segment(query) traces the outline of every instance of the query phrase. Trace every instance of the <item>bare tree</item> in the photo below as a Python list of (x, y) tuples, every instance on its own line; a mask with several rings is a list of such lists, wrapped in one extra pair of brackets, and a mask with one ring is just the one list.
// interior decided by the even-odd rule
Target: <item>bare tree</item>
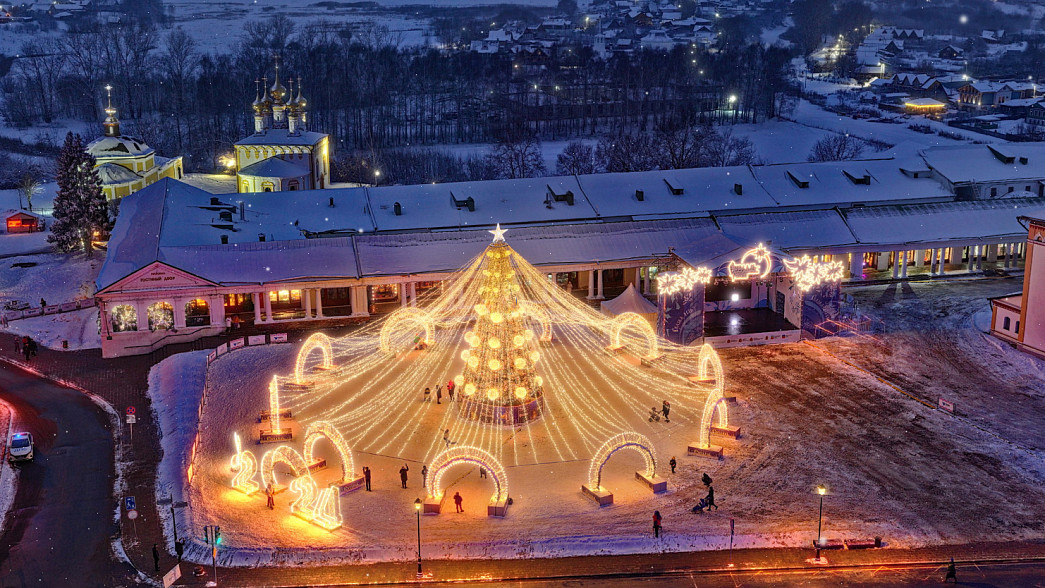
[(808, 157), (808, 161), (813, 162), (838, 161), (855, 159), (863, 153), (864, 147), (860, 140), (847, 134), (826, 136), (815, 144)]
[(704, 162), (707, 167), (720, 167), (756, 164), (756, 151), (751, 141), (747, 138), (734, 136), (732, 129), (726, 131), (714, 133), (714, 139), (709, 143)]
[(597, 168), (595, 156), (595, 151), (593, 147), (580, 141), (572, 141), (566, 145), (562, 152), (557, 156), (556, 173), (560, 175), (575, 175), (592, 174), (597, 172)]
[(501, 140), (487, 156), (488, 161), (498, 170), (498, 175), (503, 178), (519, 178), (538, 177), (544, 174), (546, 170), (539, 140), (532, 136), (521, 137), (510, 133)]
[(42, 191), (42, 184), (39, 175), (35, 169), (31, 167), (22, 175), (18, 182), (17, 190), (19, 198), (19, 207), (22, 208), (22, 200), (24, 197), (28, 210), (32, 213), (32, 200), (34, 196)]
[(200, 62), (200, 56), (196, 48), (195, 41), (180, 28), (170, 31), (165, 40), (165, 50), (160, 60), (164, 74), (171, 87), (170, 113), (175, 120), (176, 148), (178, 153), (184, 152), (184, 136), (185, 119), (187, 114), (188, 94), (189, 85), (195, 78)]
[(596, 148), (596, 158), (607, 172), (626, 172), (654, 170), (658, 167), (656, 162), (657, 154), (656, 147), (652, 139), (646, 134), (626, 134), (622, 133), (612, 137), (605, 137), (601, 138)]

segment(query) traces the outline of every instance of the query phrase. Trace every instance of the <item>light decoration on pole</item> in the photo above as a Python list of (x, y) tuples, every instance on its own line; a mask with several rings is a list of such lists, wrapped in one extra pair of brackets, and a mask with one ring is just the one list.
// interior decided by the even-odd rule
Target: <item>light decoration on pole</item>
[(732, 282), (755, 278), (765, 278), (772, 271), (772, 258), (768, 249), (760, 242), (758, 246), (749, 250), (741, 257), (739, 261), (731, 261), (728, 263), (727, 270)]
[(694, 268), (686, 267), (677, 271), (667, 272), (663, 272), (657, 275), (656, 279), (657, 283), (658, 293), (665, 295), (672, 295), (677, 293), (690, 291), (698, 284), (706, 284), (710, 282), (713, 276), (712, 270), (704, 266)]
[(278, 434), (282, 433), (281, 411), (279, 389), (279, 383), (277, 375), (273, 377), (269, 385), (269, 413), (270, 433), (274, 434)]
[(645, 461), (645, 475), (651, 478), (655, 476), (657, 463), (654, 445), (648, 437), (636, 432), (630, 431), (620, 433), (605, 441), (596, 452), (592, 458), (588, 476), (588, 487), (594, 490), (602, 490), (601, 483), (601, 476), (603, 468), (613, 454), (622, 449), (632, 449), (641, 453)]
[(383, 323), (380, 334), (379, 349), (385, 353), (395, 353), (400, 350), (392, 348), (392, 335), (406, 326), (424, 329), (424, 343), (429, 346), (434, 343), (433, 335), (434, 323), (425, 311), (414, 307), (400, 309), (390, 314)]
[(321, 421), (310, 424), (306, 431), (303, 442), (304, 460), (310, 467), (317, 462), (314, 455), (316, 443), (325, 438), (333, 444), (340, 458), (342, 470), (341, 479), (335, 484), (339, 484), (349, 481), (354, 471), (353, 457), (347, 442), (333, 424), (327, 421)]
[(470, 446), (458, 446), (448, 449), (436, 456), (429, 471), (427, 490), (429, 496), (438, 501), (443, 498), (443, 477), (450, 467), (459, 464), (471, 464), (485, 468), (495, 485), (495, 490), (490, 502), (498, 502), (508, 497), (508, 483), (506, 471), (500, 462), (491, 454), (485, 450)]
[(257, 460), (252, 452), (242, 450), (241, 443), (238, 433), (234, 433), (234, 442), (236, 447), (236, 451), (231, 460), (231, 469), (235, 474), (231, 483), (232, 487), (249, 496), (259, 490), (259, 486), (255, 480), (258, 470), (258, 465)]
[(325, 370), (332, 370), (334, 366), (333, 361), (333, 352), (330, 338), (326, 335), (322, 333), (316, 333), (307, 338), (299, 352), (295, 363), (294, 382), (296, 385), (303, 386), (309, 385), (311, 382), (306, 381), (304, 374), (307, 360), (312, 351), (319, 350), (322, 355), (322, 360), (318, 368)]
[(842, 261), (821, 262), (807, 255), (791, 260), (784, 260), (784, 264), (794, 280), (797, 288), (804, 293), (819, 285), (830, 282), (840, 282), (844, 276), (844, 265)]

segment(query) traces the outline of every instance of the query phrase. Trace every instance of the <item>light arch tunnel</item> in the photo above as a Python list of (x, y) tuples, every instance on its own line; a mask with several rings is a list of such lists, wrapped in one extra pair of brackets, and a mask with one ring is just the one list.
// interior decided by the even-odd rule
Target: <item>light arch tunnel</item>
[(610, 331), (611, 347), (618, 348), (622, 347), (621, 338), (621, 334), (625, 329), (630, 328), (635, 330), (646, 340), (647, 348), (646, 359), (654, 359), (659, 356), (659, 346), (657, 336), (649, 322), (639, 314), (632, 312), (627, 312), (619, 314), (611, 320)]
[(424, 328), (424, 342), (428, 345), (434, 344), (434, 323), (426, 311), (417, 308), (409, 307), (392, 312), (385, 320), (380, 332), (379, 349), (385, 353), (394, 353), (391, 344), (391, 337), (397, 330), (411, 326)]
[(716, 351), (710, 345), (705, 343), (701, 347), (698, 358), (698, 378), (701, 383), (707, 385), (710, 389), (704, 403), (700, 423), (698, 443), (700, 447), (709, 447), (711, 430), (713, 421), (717, 414), (717, 426), (723, 428), (728, 427), (728, 411), (724, 393), (724, 377), (722, 363)]
[(525, 300), (521, 300), (518, 305), (521, 312), (541, 325), (541, 332), (539, 336), (540, 341), (552, 341), (552, 332), (551, 319), (550, 315), (545, 307), (532, 301)]
[(307, 384), (304, 378), (305, 365), (308, 358), (311, 353), (316, 350), (320, 351), (322, 355), (322, 360), (320, 366), (324, 369), (333, 369), (333, 351), (330, 337), (322, 333), (315, 333), (306, 339), (299, 352), (295, 363), (294, 382), (298, 385), (303, 385)]
[(487, 470), (489, 477), (495, 485), (495, 490), (490, 502), (498, 502), (508, 497), (508, 490), (506, 470), (500, 462), (492, 455), (484, 450), (475, 447), (463, 446), (450, 448), (436, 456), (430, 469), (427, 487), (427, 493), (434, 500), (441, 500), (444, 494), (443, 479), (446, 472), (453, 466), (461, 464), (470, 464), (483, 467)]
[(656, 455), (653, 443), (645, 436), (636, 432), (622, 432), (608, 439), (596, 452), (592, 459), (588, 479), (588, 487), (594, 490), (600, 489), (602, 470), (611, 457), (617, 452), (623, 449), (632, 449), (641, 453), (645, 461), (645, 475), (652, 478), (656, 472)]
[(276, 465), (281, 463), (287, 465), (292, 471), (294, 476), (301, 476), (308, 472), (308, 467), (315, 462), (315, 448), (318, 441), (325, 438), (333, 445), (341, 461), (341, 483), (348, 481), (354, 473), (354, 462), (352, 453), (346, 441), (333, 424), (327, 421), (319, 421), (310, 425), (306, 430), (303, 442), (304, 455), (289, 446), (283, 445), (269, 451), (263, 456), (260, 467), (263, 487), (267, 487), (270, 482), (275, 486), (278, 482), (275, 469)]

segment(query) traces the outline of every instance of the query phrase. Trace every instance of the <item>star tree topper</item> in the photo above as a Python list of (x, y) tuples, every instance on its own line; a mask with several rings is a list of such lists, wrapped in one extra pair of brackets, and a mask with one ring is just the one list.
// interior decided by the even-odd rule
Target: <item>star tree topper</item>
[(501, 242), (505, 242), (504, 235), (507, 231), (506, 229), (502, 229), (498, 223), (495, 230), (487, 231), (494, 235), (493, 243)]

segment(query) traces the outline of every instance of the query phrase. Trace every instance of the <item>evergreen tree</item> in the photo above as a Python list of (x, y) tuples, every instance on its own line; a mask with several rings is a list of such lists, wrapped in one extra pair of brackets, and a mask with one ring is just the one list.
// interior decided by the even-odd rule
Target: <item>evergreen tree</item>
[(52, 231), (48, 238), (58, 251), (68, 252), (80, 249), (89, 257), (93, 257), (92, 238), (94, 232), (108, 230), (109, 220), (108, 209), (101, 182), (95, 167), (96, 159), (86, 152), (82, 137), (69, 132), (57, 162), (56, 180), (58, 188), (54, 203)]

